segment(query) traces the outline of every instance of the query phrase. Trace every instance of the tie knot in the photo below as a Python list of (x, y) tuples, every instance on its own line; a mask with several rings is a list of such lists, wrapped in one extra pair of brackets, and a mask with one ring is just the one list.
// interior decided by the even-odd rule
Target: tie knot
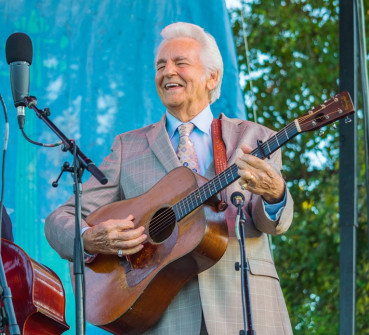
[(194, 124), (192, 123), (184, 123), (186, 124), (181, 124), (178, 128), (179, 133), (179, 137), (188, 136), (189, 136), (191, 132), (192, 132), (194, 128)]

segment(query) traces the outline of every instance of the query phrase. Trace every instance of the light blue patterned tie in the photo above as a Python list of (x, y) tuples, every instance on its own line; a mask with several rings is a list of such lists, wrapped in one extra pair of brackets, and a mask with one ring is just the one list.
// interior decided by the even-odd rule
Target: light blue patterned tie
[(194, 130), (194, 123), (186, 123), (182, 124), (178, 127), (179, 135), (179, 144), (176, 152), (179, 160), (182, 165), (189, 168), (194, 172), (199, 173), (199, 168), (198, 161), (195, 148), (193, 143), (189, 137), (190, 133)]

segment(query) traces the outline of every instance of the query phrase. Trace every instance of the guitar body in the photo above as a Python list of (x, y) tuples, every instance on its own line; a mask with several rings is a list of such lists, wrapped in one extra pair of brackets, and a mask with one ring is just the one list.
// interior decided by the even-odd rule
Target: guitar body
[[(65, 319), (65, 295), (63, 286), (59, 278), (53, 271), (30, 258), (22, 249), (15, 244), (7, 240), (2, 239), (1, 253), (7, 282), (12, 294), (12, 300), (17, 321), (21, 334), (26, 335), (56, 335), (61, 334), (69, 329)], [(7, 329), (6, 334), (10, 334), (9, 329)]]
[(108, 219), (126, 218), (129, 214), (134, 214), (136, 226), (145, 226), (148, 236), (148, 240), (140, 252), (128, 258), (108, 255), (98, 255), (92, 263), (86, 265), (86, 315), (89, 322), (116, 334), (139, 334), (148, 329), (157, 322), (175, 296), (188, 281), (199, 273), (211, 267), (221, 258), (227, 248), (228, 234), (224, 214), (216, 209), (217, 198), (202, 205), (177, 222), (176, 217), (171, 209), (173, 205), (207, 182), (205, 178), (195, 174), (187, 168), (181, 167), (173, 170), (147, 192), (138, 197), (113, 203), (100, 208), (87, 218), (87, 223), (92, 226)]

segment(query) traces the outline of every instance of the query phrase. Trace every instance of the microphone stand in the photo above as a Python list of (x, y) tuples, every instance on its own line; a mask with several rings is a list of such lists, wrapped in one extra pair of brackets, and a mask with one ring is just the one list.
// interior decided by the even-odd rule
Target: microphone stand
[(10, 334), (15, 335), (21, 335), (20, 330), (17, 322), (13, 304), (11, 290), (7, 283), (5, 272), (3, 264), (2, 257), (0, 257), (0, 293), (1, 299), (4, 303), (5, 311), (1, 310), (0, 321), (0, 327), (2, 331), (1, 334), (5, 334), (5, 325), (8, 324)]
[(1, 103), (4, 110), (5, 120), (6, 124), (4, 145), (3, 156), (3, 160), (1, 177), (2, 185), (1, 189), (0, 212), (0, 300), (3, 302), (4, 308), (1, 308), (0, 315), (0, 328), (1, 334), (5, 334), (6, 326), (7, 324), (10, 335), (21, 335), (20, 330), (17, 321), (13, 303), (11, 290), (7, 282), (3, 261), (1, 253), (2, 239), (2, 226), (3, 204), (4, 193), (5, 175), (5, 160), (8, 141), (9, 133), (9, 127), (7, 114), (7, 110), (3, 99), (1, 95), (0, 96)]
[(79, 335), (85, 334), (86, 325), (85, 316), (85, 309), (84, 288), (85, 284), (84, 277), (84, 269), (83, 240), (81, 234), (81, 206), (82, 184), (82, 176), (85, 168), (102, 184), (106, 184), (108, 180), (104, 174), (99, 170), (91, 160), (86, 157), (72, 139), (68, 139), (49, 119), (50, 112), (48, 108), (42, 111), (36, 107), (37, 101), (35, 97), (30, 96), (24, 98), (27, 107), (34, 110), (39, 118), (44, 121), (47, 125), (62, 141), (62, 151), (70, 151), (73, 155), (73, 166), (70, 168), (68, 163), (64, 163), (62, 171), (53, 186), (56, 187), (63, 172), (69, 172), (72, 174), (74, 181), (75, 207), (75, 230), (73, 268), (74, 268), (75, 286), (76, 321), (76, 334)]
[(243, 210), (244, 200), (243, 196), (240, 192), (240, 196), (237, 195), (235, 198), (235, 203), (233, 203), (237, 208), (237, 213), (235, 227), (236, 235), (239, 242), (240, 248), (241, 264), (238, 262), (235, 263), (235, 270), (238, 271), (241, 269), (241, 288), (242, 302), (243, 312), (244, 326), (244, 330), (240, 330), (240, 335), (245, 335), (245, 331), (247, 328), (247, 335), (256, 335), (256, 332), (253, 327), (250, 290), (249, 287), (249, 276), (248, 278), (249, 266), (247, 260), (246, 252), (245, 237), (246, 237), (245, 230), (245, 225), (246, 219), (245, 214)]

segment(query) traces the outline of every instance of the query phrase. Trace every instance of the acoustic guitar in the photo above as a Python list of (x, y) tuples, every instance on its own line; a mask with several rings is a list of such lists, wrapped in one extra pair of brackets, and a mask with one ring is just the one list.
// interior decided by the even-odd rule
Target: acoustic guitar
[[(147, 192), (137, 197), (113, 203), (100, 208), (87, 217), (87, 222), (91, 227), (109, 219), (117, 219), (127, 217), (130, 213), (134, 213), (137, 226), (144, 226), (148, 237), (143, 249), (135, 255), (125, 258), (109, 255), (98, 255), (92, 263), (86, 265), (86, 316), (88, 321), (115, 334), (140, 334), (156, 323), (180, 289), (193, 277), (212, 266), (221, 258), (227, 247), (228, 235), (224, 214), (217, 211), (217, 193), (238, 179), (238, 167), (234, 164), (209, 181), (184, 167), (175, 168)], [(251, 154), (261, 159), (266, 158), (299, 133), (314, 130), (354, 113), (354, 108), (348, 92), (342, 92), (288, 125), (265, 142), (260, 144)]]

